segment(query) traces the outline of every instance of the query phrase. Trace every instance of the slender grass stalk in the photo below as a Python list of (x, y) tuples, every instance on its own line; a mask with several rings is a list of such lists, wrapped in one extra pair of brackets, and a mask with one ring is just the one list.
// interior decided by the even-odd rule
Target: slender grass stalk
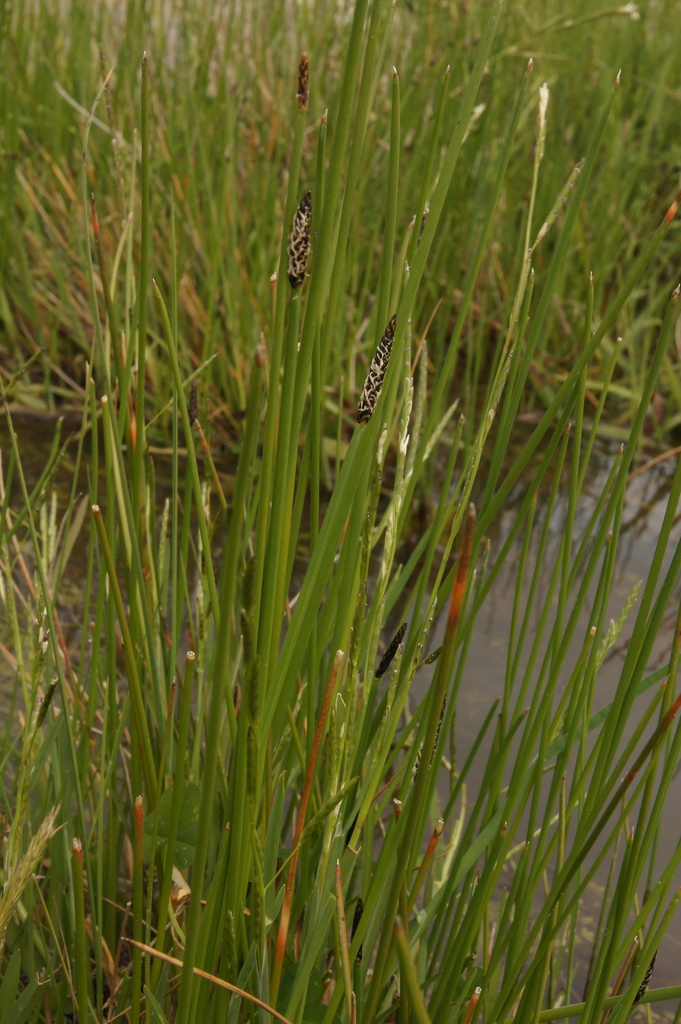
[(346, 1013), (349, 1021), (353, 1016), (353, 1000), (354, 996), (348, 947), (345, 908), (340, 864), (336, 863), (335, 875), (336, 909), (338, 940), (338, 945), (341, 955), (343, 986), (345, 991)]
[(135, 659), (132, 655), (134, 648), (116, 572), (116, 568), (99, 506), (93, 506), (92, 511), (104, 560), (106, 565), (122, 636), (127, 665), (133, 714), (139, 739), (145, 786), (151, 802), (155, 803), (157, 796), (157, 782), (150, 737), (148, 729), (141, 684)]
[(300, 839), (303, 830), (312, 781), (324, 731), (344, 652), (338, 651), (334, 660), (316, 727), (314, 741), (312, 745), (306, 771), (305, 782), (301, 793), (299, 813), (293, 843), (293, 852), (290, 863), (281, 915), (270, 988), (272, 1001), (276, 1004), (279, 987), (288, 930)]
[[(136, 340), (137, 378), (135, 424), (134, 438), (131, 434), (133, 463), (132, 486), (133, 502), (138, 511), (138, 531), (143, 528), (143, 462), (145, 451), (145, 435), (146, 427), (145, 408), (146, 386), (147, 307), (149, 275), (149, 254), (151, 227), (150, 210), (149, 102), (148, 59), (145, 51), (141, 63), (141, 116), (140, 131), (141, 153), (141, 205), (139, 277), (136, 306), (132, 332)], [(140, 541), (143, 534), (139, 533)]]
[[(298, 347), (301, 312), (300, 295), (295, 295), (291, 301), (286, 340), (286, 363), (284, 380), (282, 384), (280, 450), (274, 475), (274, 493), (277, 497), (267, 514), (271, 522), (266, 551), (270, 580), (260, 608), (260, 621), (257, 634), (263, 636), (260, 646), (262, 682), (267, 688), (267, 675), (266, 666), (275, 659), (278, 642), (277, 622), (281, 614), (288, 582), (288, 555), (291, 539), (292, 515), (298, 447), (298, 434), (289, 434), (287, 429), (298, 403), (304, 402), (304, 396), (295, 392), (292, 379), (299, 359)], [(258, 580), (256, 567), (256, 589)]]
[[(113, 349), (114, 363), (116, 370), (116, 380), (120, 381), (123, 377), (123, 366), (120, 345), (120, 329), (116, 309), (113, 302), (107, 264), (107, 260), (104, 249), (99, 220), (97, 213), (94, 192), (91, 196), (91, 225), (96, 248), (99, 273), (102, 280), (102, 287), (109, 328), (110, 343)], [(105, 352), (104, 367), (108, 367), (109, 361)]]
[[(90, 288), (90, 295), (93, 306), (95, 330), (94, 336), (98, 351), (98, 358), (94, 360), (110, 387), (109, 376), (109, 364), (106, 353), (96, 301), (96, 290), (94, 284), (94, 271), (92, 258), (88, 246), (87, 257), (87, 263)], [(98, 104), (105, 92), (110, 78), (113, 73), (113, 67), (105, 77), (95, 99), (87, 120), (84, 133), (83, 150), (83, 172), (82, 176), (83, 212), (85, 220), (85, 238), (89, 237), (89, 225), (87, 221), (89, 206), (87, 199), (88, 184), (86, 166), (89, 138)], [(91, 194), (92, 225), (93, 233), (98, 250), (98, 255), (101, 259), (99, 240), (99, 225), (94, 206), (94, 198)], [(106, 294), (106, 281), (104, 276), (103, 278)], [(110, 319), (112, 327), (114, 321)], [(104, 271), (99, 271), (104, 275)], [(109, 308), (107, 303), (107, 313)]]
[(434, 857), (437, 844), (444, 827), (444, 821), (442, 818), (438, 820), (425, 852), (410, 894), (407, 908), (407, 919), (410, 914)]
[(378, 324), (386, 324), (390, 315), (390, 309), (395, 307), (398, 297), (391, 292), (398, 209), (399, 175), (399, 156), (401, 149), (400, 106), (400, 84), (397, 70), (393, 68), (391, 104), (390, 153), (386, 216), (379, 284), (376, 318)]
[(74, 933), (76, 990), (78, 1009), (78, 1017), (80, 1021), (86, 1021), (88, 1016), (88, 994), (90, 974), (87, 951), (86, 920), (84, 890), (84, 870), (82, 842), (77, 838), (73, 838), (72, 869), (74, 908)]
[(431, 1019), (428, 1014), (419, 985), (416, 971), (411, 956), (404, 929), (399, 923), (395, 925), (394, 936), (399, 955), (401, 968), (401, 994), (402, 1000), (407, 999), (411, 1008), (414, 1012), (414, 1018), (421, 1024), (430, 1024)]
[(144, 815), (142, 798), (139, 796), (135, 798), (133, 832), (134, 839), (133, 846), (134, 855), (133, 864), (133, 935), (135, 942), (133, 949), (132, 994), (131, 1021), (137, 1024), (140, 1018), (142, 987), (142, 954), (140, 945), (144, 929), (144, 890), (143, 867), (143, 837)]
[[(184, 789), (184, 774), (178, 774), (173, 785), (173, 795), (159, 902), (156, 949), (163, 953), (165, 948), (168, 913), (168, 904), (170, 896), (181, 805)], [(194, 651), (187, 651), (184, 678), (182, 683), (178, 735), (178, 751), (186, 750), (188, 741), (196, 657)], [(157, 986), (160, 969), (160, 961), (156, 961), (152, 978), (152, 987)]]

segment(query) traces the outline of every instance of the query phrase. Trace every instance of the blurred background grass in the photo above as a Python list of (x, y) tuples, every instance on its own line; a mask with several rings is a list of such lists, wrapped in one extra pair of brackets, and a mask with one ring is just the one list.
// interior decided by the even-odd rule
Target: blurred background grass
[[(86, 162), (87, 190), (95, 194), (105, 260), (114, 291), (131, 311), (133, 286), (123, 267), (137, 255), (139, 231), (139, 67), (143, 50), (150, 60), (151, 274), (168, 290), (173, 248), (177, 252), (179, 341), (183, 367), (200, 372), (200, 401), (225, 440), (238, 442), (256, 345), (268, 333), (292, 135), (291, 122), (299, 53), (308, 50), (311, 68), (310, 114), (303, 160), (303, 186), (314, 185), (318, 125), (327, 108), (331, 137), (351, 4), (326, 2), (206, 3), (19, 2), (0, 11), (2, 134), (0, 138), (0, 355), (5, 383), (18, 373), (10, 397), (18, 404), (44, 410), (81, 402), (86, 360), (92, 360), (92, 311), (84, 269), (83, 134), (87, 115), (109, 69), (114, 69), (95, 113)], [(431, 366), (440, 366), (457, 318), (463, 277), (473, 255), (505, 132), (527, 59), (534, 57), (533, 78), (462, 337), (457, 389), (473, 401), (508, 320), (522, 256), (519, 246), (530, 191), (539, 86), (546, 80), (550, 90), (545, 155), (538, 184), (534, 231), (555, 207), (574, 165), (582, 158), (594, 115), (621, 66), (623, 80), (609, 129), (533, 365), (524, 411), (549, 402), (579, 350), (589, 274), (593, 270), (595, 322), (645, 238), (659, 222), (678, 186), (680, 172), (678, 22), (672, 2), (596, 6), (578, 2), (514, 3), (505, 10), (415, 308), (415, 330), (428, 328)], [(489, 4), (425, 2), (397, 4), (379, 46), (379, 71), (343, 271), (342, 301), (323, 328), (329, 343), (325, 385), (330, 394), (360, 388), (368, 355), (362, 346), (375, 304), (383, 235), (382, 202), (387, 189), (392, 65), (400, 72), (402, 143), (396, 262), (404, 257), (422, 189), (427, 202), (458, 113), (460, 91), (470, 69)], [(673, 273), (678, 228), (673, 226), (655, 268), (628, 304), (617, 328), (625, 341), (606, 409), (610, 430), (626, 427), (639, 396), (651, 341)], [(171, 380), (160, 349), (158, 317), (150, 306), (147, 394), (155, 412), (165, 408)], [(655, 428), (666, 434), (679, 423), (681, 395), (672, 363), (667, 359)], [(426, 164), (446, 66), (452, 70), (432, 172)], [(554, 243), (550, 232), (533, 259), (539, 281)], [(615, 338), (605, 340), (600, 356), (606, 359)], [(598, 389), (598, 356), (590, 380)], [(170, 240), (173, 209), (177, 242)]]

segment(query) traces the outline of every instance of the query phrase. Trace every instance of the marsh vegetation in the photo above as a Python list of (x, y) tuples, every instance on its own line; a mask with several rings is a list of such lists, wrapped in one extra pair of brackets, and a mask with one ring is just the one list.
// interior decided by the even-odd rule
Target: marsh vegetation
[[(673, 4), (573, 4), (333, 3), (18, 3), (0, 8), (2, 61), (0, 367), (4, 405), (0, 539), (3, 656), (10, 667), (3, 738), (0, 1019), (6, 1024), (62, 1021), (211, 1022), (535, 1022), (570, 1018), (621, 1024), (634, 1013), (681, 1015), (681, 977), (661, 988), (649, 974), (658, 947), (662, 961), (678, 898), (680, 844), (661, 843), (679, 754), (679, 542), (674, 526), (681, 482), (673, 436), (678, 426), (678, 36)], [(644, 572), (624, 596), (612, 588), (632, 474), (654, 458), (670, 461), (666, 503)], [(470, 643), (499, 574), (513, 574), (508, 613), (496, 634), (503, 650), (503, 683), (474, 726), (462, 727), (456, 708), (486, 672)], [(36, 480), (24, 471), (32, 424), (18, 410), (78, 417), (69, 441), (58, 430)], [(588, 492), (603, 437), (616, 440), (596, 499)], [(607, 695), (602, 678), (623, 637), (627, 646)], [(68, 497), (54, 497), (68, 459)], [(595, 916), (593, 878), (604, 879)]]

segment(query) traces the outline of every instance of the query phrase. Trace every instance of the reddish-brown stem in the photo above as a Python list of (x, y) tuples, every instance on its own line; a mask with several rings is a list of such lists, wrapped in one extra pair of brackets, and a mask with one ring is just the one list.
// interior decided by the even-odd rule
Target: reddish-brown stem
[(469, 1024), (480, 997), (482, 989), (478, 986), (474, 991), (467, 1006), (463, 1024)]
[(417, 877), (408, 901), (408, 911), (410, 914), (414, 904), (434, 856), (435, 850), (440, 836), (444, 827), (444, 820), (440, 818), (436, 824), (430, 839), (421, 864), (418, 871)]

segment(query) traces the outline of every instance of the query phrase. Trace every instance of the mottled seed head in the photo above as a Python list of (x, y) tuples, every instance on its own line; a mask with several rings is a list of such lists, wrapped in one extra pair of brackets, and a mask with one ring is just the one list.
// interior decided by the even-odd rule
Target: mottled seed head
[(375, 673), (375, 678), (381, 678), (386, 672), (393, 660), (397, 652), (399, 646), (406, 632), (408, 623), (404, 622), (400, 627), (389, 645), (380, 661)]
[(301, 287), (304, 281), (310, 250), (311, 195), (308, 190), (302, 199), (294, 217), (287, 251), (288, 257), (288, 276), (291, 287), (296, 290)]
[(371, 364), (357, 409), (357, 422), (366, 424), (370, 420), (379, 398), (388, 366), (396, 327), (396, 315), (394, 314), (389, 321)]
[(634, 1000), (634, 1006), (642, 999), (646, 992), (652, 977), (659, 949), (656, 949), (649, 966), (647, 970)]

